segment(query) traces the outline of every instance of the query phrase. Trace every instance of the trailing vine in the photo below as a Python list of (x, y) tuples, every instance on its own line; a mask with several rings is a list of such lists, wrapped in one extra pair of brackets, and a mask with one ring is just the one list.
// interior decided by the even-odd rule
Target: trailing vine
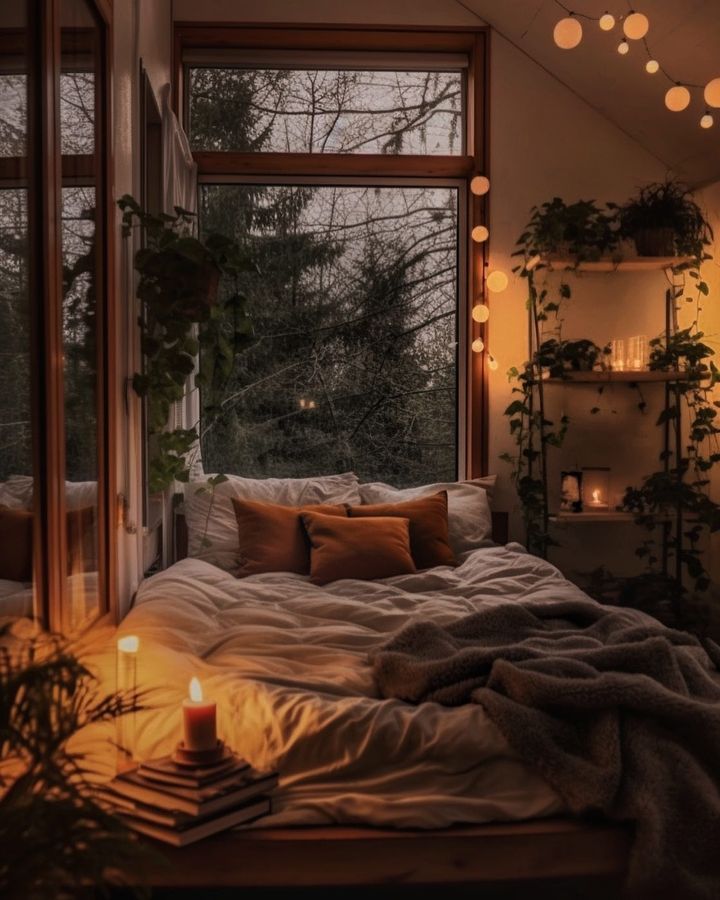
[[(196, 371), (198, 356), (202, 347), (201, 369), (194, 376), (196, 386), (201, 385), (214, 395), (219, 393), (221, 385), (231, 374), (236, 353), (253, 340), (252, 322), (246, 311), (246, 298), (238, 287), (241, 274), (256, 271), (252, 260), (234, 241), (220, 234), (210, 234), (201, 238), (192, 235), (195, 215), (177, 206), (174, 215), (150, 215), (128, 194), (117, 201), (122, 213), (122, 234), (129, 238), (134, 228), (141, 228), (144, 245), (135, 253), (134, 266), (139, 275), (137, 294), (143, 305), (143, 313), (138, 319), (144, 363), (144, 370), (133, 375), (132, 387), (144, 399), (149, 445), (148, 481), (150, 493), (162, 492), (176, 481), (189, 481), (189, 455), (199, 442), (198, 427), (167, 429), (172, 406), (185, 397), (189, 380)], [(234, 285), (234, 289), (221, 291), (222, 278)], [(207, 403), (205, 411), (212, 413), (213, 406)]]

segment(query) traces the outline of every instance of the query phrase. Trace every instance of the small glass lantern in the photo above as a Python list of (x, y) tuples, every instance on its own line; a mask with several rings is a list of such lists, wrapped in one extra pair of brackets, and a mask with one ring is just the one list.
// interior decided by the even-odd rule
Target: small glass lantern
[(604, 512), (609, 510), (610, 486), (610, 467), (582, 467), (583, 506), (586, 512)]

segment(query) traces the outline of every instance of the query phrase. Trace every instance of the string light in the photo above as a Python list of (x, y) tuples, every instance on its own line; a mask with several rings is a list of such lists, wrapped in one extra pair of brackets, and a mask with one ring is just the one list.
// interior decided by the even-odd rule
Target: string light
[(496, 270), (489, 273), (486, 280), (486, 283), (488, 290), (494, 293), (499, 293), (503, 291), (507, 288), (509, 282), (507, 274), (501, 270)]
[(481, 243), (487, 240), (489, 236), (489, 232), (487, 228), (482, 225), (478, 225), (473, 228), (471, 234), (472, 239), (477, 243)]
[(640, 40), (645, 37), (649, 29), (649, 20), (644, 14), (632, 11), (623, 21), (623, 31), (626, 37), (631, 40)]
[(472, 341), (471, 348), (474, 353), (481, 353), (484, 349), (485, 346), (483, 340), (479, 338)]
[(487, 322), (490, 316), (490, 311), (487, 305), (483, 304), (479, 304), (474, 306), (471, 314), (474, 321), (480, 323)]
[(690, 103), (691, 98), (689, 90), (684, 85), (678, 84), (666, 91), (665, 100), (665, 104), (668, 109), (674, 112), (679, 112), (685, 110)]
[[(649, 16), (632, 9), (625, 17), (620, 16), (624, 38), (617, 46), (618, 55), (625, 56), (631, 51), (629, 41), (643, 41), (648, 58), (644, 67), (648, 74), (663, 73), (671, 83), (671, 88), (665, 93), (665, 105), (670, 111), (681, 112), (689, 107), (691, 100), (690, 90), (703, 90), (705, 105), (711, 109), (720, 109), (720, 77), (714, 78), (705, 85), (686, 83), (673, 79), (670, 75), (652, 55), (646, 40), (650, 27)], [(564, 12), (565, 16), (554, 25), (553, 37), (557, 46), (563, 49), (572, 49), (580, 44), (583, 36), (582, 25), (580, 19), (597, 22), (601, 30), (609, 32), (614, 28), (618, 21), (614, 15), (606, 10), (600, 17), (572, 11), (562, 0), (554, 0), (555, 4)], [(700, 121), (700, 126), (705, 129), (712, 127), (714, 119), (707, 109)]]
[(496, 358), (490, 354), (488, 354), (488, 368), (494, 371), (498, 369), (499, 364)]
[(720, 76), (710, 81), (704, 88), (704, 99), (707, 106), (714, 108), (720, 108)]
[(490, 188), (490, 181), (485, 175), (476, 175), (471, 179), (470, 186), (470, 190), (474, 195), (479, 196), (486, 194)]
[(554, 28), (553, 35), (555, 43), (559, 48), (567, 50), (573, 49), (579, 45), (582, 39), (583, 33), (581, 23), (575, 18), (569, 16), (558, 21)]

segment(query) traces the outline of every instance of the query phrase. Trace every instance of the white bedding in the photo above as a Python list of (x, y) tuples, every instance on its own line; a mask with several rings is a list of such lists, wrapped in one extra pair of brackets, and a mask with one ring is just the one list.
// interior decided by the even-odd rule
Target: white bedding
[(140, 636), (139, 680), (142, 687), (152, 687), (155, 710), (137, 714), (136, 755), (145, 759), (169, 752), (181, 735), (181, 702), (192, 674), (200, 676), (206, 695), (218, 701), (221, 734), (235, 750), (261, 768), (278, 768), (281, 778), (274, 815), (262, 821), (266, 825), (353, 823), (429, 828), (464, 823), (522, 819), (558, 813), (564, 807), (551, 788), (516, 758), (477, 704), (450, 709), (432, 703), (414, 707), (396, 700), (378, 700), (367, 660), (368, 651), (385, 641), (389, 634), (417, 615), (443, 624), (486, 605), (520, 598), (538, 603), (577, 596), (580, 592), (553, 567), (513, 545), (471, 551), (456, 570), (445, 567), (374, 582), (343, 580), (324, 587), (312, 586), (306, 577), (276, 573), (238, 579), (204, 561), (188, 558), (144, 582), (119, 633)]

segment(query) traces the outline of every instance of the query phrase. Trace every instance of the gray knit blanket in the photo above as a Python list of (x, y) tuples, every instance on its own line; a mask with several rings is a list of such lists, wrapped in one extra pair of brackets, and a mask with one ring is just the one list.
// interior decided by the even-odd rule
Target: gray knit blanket
[(502, 603), (463, 618), (446, 627), (419, 620), (403, 628), (370, 658), (381, 696), (414, 703), (433, 702), (451, 706), (472, 702), (480, 704), (516, 753), (553, 786), (574, 814), (601, 814), (609, 820), (634, 823), (635, 837), (627, 879), (628, 894), (635, 897), (719, 900), (720, 890), (720, 648), (685, 633), (665, 628), (650, 617), (628, 610), (575, 600), (544, 604)]

